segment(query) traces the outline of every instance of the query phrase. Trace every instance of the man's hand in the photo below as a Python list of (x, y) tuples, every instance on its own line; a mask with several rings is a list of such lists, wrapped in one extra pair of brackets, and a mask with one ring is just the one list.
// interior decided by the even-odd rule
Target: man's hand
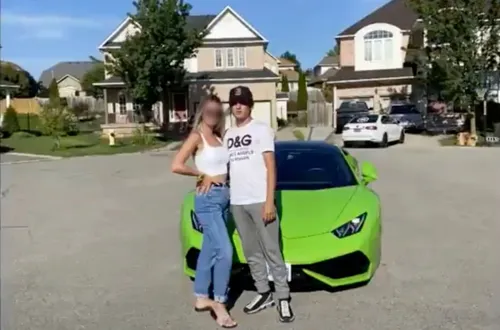
[(265, 202), (263, 206), (262, 215), (263, 220), (266, 224), (271, 222), (275, 220), (276, 219), (275, 208), (274, 202)]

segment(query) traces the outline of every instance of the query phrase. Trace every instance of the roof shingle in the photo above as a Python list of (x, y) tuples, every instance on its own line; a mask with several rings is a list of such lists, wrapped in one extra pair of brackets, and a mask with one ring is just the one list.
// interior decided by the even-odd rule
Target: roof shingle
[(412, 68), (406, 67), (395, 69), (373, 70), (359, 71), (355, 71), (354, 67), (342, 67), (332, 76), (328, 78), (328, 82), (338, 82), (358, 80), (371, 80), (391, 78), (395, 78), (412, 77), (414, 76)]
[(337, 35), (340, 36), (344, 36), (353, 35), (362, 28), (368, 25), (378, 23), (385, 23), (393, 25), (403, 30), (410, 30), (413, 26), (418, 17), (418, 15), (407, 5), (405, 0), (392, 0), (387, 3), (366, 16), (349, 27)]
[(66, 75), (70, 75), (74, 77), (80, 81), (83, 77), (96, 63), (91, 61), (70, 61), (68, 62), (60, 62), (53, 66), (43, 71), (39, 79), (45, 87), (49, 86), (53, 77), (56, 81), (62, 78)]

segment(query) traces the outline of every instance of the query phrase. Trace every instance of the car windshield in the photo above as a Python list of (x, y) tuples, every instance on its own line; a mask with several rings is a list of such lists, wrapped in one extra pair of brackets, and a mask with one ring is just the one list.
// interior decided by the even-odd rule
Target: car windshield
[(393, 114), (419, 114), (419, 112), (414, 105), (399, 105), (395, 106), (392, 106), (390, 110), (390, 113)]
[(330, 150), (306, 149), (276, 148), (277, 178), (277, 190), (314, 190), (332, 188), (338, 188), (357, 184), (354, 174), (339, 150)]
[(342, 102), (338, 110), (339, 111), (343, 112), (350, 111), (364, 111), (368, 110), (366, 103), (362, 102), (355, 102), (345, 101), (343, 102)]
[(355, 123), (362, 124), (369, 123), (373, 123), (377, 122), (378, 116), (379, 115), (369, 115), (365, 116), (360, 116), (356, 117), (349, 122), (351, 123)]

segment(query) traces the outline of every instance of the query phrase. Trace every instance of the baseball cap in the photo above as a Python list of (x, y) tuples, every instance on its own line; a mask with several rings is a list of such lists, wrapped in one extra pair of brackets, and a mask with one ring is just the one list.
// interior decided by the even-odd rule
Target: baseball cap
[(229, 93), (229, 105), (232, 106), (238, 103), (250, 107), (252, 107), (254, 103), (253, 96), (253, 95), (249, 88), (245, 86), (238, 86), (233, 88), (232, 88)]

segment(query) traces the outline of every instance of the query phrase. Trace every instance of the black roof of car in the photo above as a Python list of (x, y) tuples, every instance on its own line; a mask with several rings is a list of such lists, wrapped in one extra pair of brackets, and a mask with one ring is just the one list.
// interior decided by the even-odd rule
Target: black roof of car
[(328, 151), (335, 152), (339, 151), (339, 147), (335, 145), (330, 144), (323, 141), (276, 141), (275, 145), (277, 149), (290, 149), (305, 150), (309, 150)]

